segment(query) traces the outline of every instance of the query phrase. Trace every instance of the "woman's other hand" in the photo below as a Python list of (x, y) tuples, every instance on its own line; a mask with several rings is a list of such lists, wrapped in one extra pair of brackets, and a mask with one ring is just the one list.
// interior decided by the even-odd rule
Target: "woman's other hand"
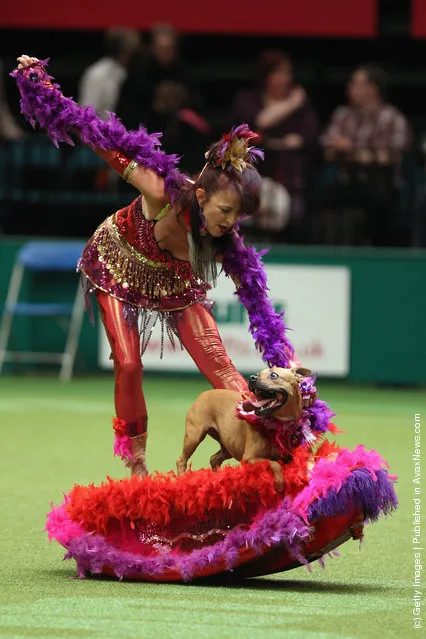
[(297, 133), (288, 134), (282, 138), (282, 149), (298, 149), (302, 148), (304, 144), (303, 139), (301, 135)]
[(18, 66), (18, 70), (22, 70), (30, 66), (35, 63), (39, 62), (39, 58), (31, 57), (27, 55), (23, 55), (17, 58), (18, 63), (19, 62)]

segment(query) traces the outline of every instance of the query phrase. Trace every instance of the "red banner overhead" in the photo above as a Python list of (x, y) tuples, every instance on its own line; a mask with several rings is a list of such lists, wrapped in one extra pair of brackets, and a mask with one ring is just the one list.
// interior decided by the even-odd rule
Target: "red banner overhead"
[(412, 0), (412, 13), (411, 32), (414, 37), (421, 38), (426, 38), (426, 0)]
[(0, 27), (57, 29), (102, 29), (113, 26), (129, 26), (145, 31), (157, 22), (170, 22), (181, 32), (192, 33), (292, 35), (297, 36), (375, 37), (377, 29), (377, 0), (261, 0), (216, 0), (212, 2), (197, 0), (146, 2), (139, 0), (129, 0), (125, 2), (74, 0), (70, 2), (58, 2), (54, 0), (22, 0), (18, 3), (4, 1), (0, 14)]

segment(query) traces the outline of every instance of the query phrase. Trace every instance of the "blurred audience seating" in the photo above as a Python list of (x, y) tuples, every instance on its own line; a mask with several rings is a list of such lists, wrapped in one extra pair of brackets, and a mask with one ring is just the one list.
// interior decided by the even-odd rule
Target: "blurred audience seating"
[[(100, 158), (87, 147), (82, 146), (72, 149), (63, 146), (59, 151), (42, 135), (33, 135), (19, 141), (0, 144), (0, 232), (4, 234), (47, 236), (87, 237), (105, 217), (124, 205), (137, 194), (133, 188), (121, 181), (111, 180), (111, 175)], [(312, 204), (313, 210), (309, 211), (301, 230), (302, 236), (300, 242), (308, 244), (362, 244), (363, 214), (359, 209), (336, 206), (333, 210), (318, 212), (322, 191), (339, 183), (339, 174), (343, 168), (329, 163), (319, 164), (314, 180)], [(405, 153), (401, 166), (401, 179), (396, 208), (398, 235), (390, 245), (426, 247), (426, 157), (419, 150)], [(271, 242), (281, 241), (289, 220), (289, 196), (286, 196), (281, 216), (275, 205), (270, 223), (265, 220), (266, 211), (262, 209), (262, 219), (249, 224), (246, 230), (250, 238)]]
[[(131, 187), (113, 177), (99, 158), (87, 148), (80, 146), (74, 149), (64, 146), (58, 151), (42, 133), (34, 134), (21, 118), (19, 122), (27, 135), (22, 141), (3, 141), (0, 146), (0, 229), (4, 233), (85, 237), (109, 214), (129, 201), (136, 193)], [(397, 93), (395, 101), (409, 117), (409, 122), (414, 132), (412, 149), (403, 151), (400, 156), (395, 215), (396, 233), (391, 242), (396, 245), (425, 246), (426, 190), (425, 157), (421, 143), (426, 134), (426, 123), (418, 96), (424, 82), (424, 73), (420, 70), (401, 68), (392, 71), (392, 96)], [(333, 158), (323, 157), (320, 147), (313, 144), (310, 175), (304, 194), (306, 198), (306, 212), (296, 237), (289, 232), (288, 212), (281, 217), (274, 212), (275, 221), (283, 219), (282, 232), (271, 228), (265, 232), (265, 216), (258, 226), (256, 220), (248, 230), (251, 238), (293, 242), (342, 244), (365, 243), (358, 235), (366, 219), (356, 209), (336, 207), (334, 211), (321, 211), (323, 190), (337, 184), (345, 164)], [(188, 166), (182, 167), (191, 173), (196, 169), (198, 153), (201, 167), (203, 162), (201, 147), (236, 122), (230, 116), (230, 106), (236, 94), (254, 90), (247, 58), (212, 48), (206, 38), (197, 40), (197, 58), (191, 58), (190, 81), (203, 96), (204, 106), (199, 120), (210, 126), (211, 136), (207, 128), (194, 129), (198, 144), (189, 144), (187, 151)], [(296, 65), (295, 86), (304, 86), (323, 124), (327, 122), (334, 107), (344, 101), (344, 90), (353, 60), (353, 47), (340, 42), (342, 62), (338, 66), (329, 59), (323, 43), (316, 41), (315, 56), (306, 53), (305, 45), (294, 41), (291, 46)], [(90, 59), (90, 54), (57, 57), (52, 50), (51, 73), (59, 79), (65, 95), (76, 95), (79, 78)], [(166, 151), (182, 153), (196, 119), (182, 119), (177, 111), (171, 114), (170, 128), (164, 127)], [(18, 117), (19, 102), (12, 81), (8, 79), (8, 101), (14, 116)], [(184, 112), (188, 107), (198, 115), (191, 98), (189, 105), (184, 103)], [(7, 59), (4, 68), (12, 68), (13, 60)], [(134, 114), (141, 120), (142, 110), (137, 109)], [(176, 139), (183, 147), (175, 150)], [(156, 109), (155, 117), (164, 116)]]
[(118, 191), (116, 181), (110, 186), (103, 177), (105, 166), (101, 159), (87, 147), (79, 146), (73, 149), (65, 146), (59, 150), (41, 133), (21, 140), (0, 145), (0, 226), (2, 233), (20, 235), (83, 237), (91, 233), (105, 217), (129, 200), (129, 193)]

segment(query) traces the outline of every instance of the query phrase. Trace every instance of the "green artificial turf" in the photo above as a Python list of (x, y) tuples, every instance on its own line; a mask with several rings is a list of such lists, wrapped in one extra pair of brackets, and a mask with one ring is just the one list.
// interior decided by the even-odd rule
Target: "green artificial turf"
[[(337, 411), (336, 423), (347, 432), (338, 436), (339, 443), (350, 446), (362, 443), (377, 450), (390, 462), (392, 472), (400, 476), (396, 488), (402, 506), (394, 515), (366, 527), (364, 544), (351, 541), (340, 547), (341, 557), (326, 560), (325, 572), (314, 562), (312, 575), (304, 567), (267, 578), (247, 580), (238, 584), (180, 585), (129, 583), (103, 579), (74, 579), (75, 563), (62, 561), (64, 551), (57, 543), (49, 544), (43, 531), (45, 514), (51, 501), (58, 503), (74, 483), (100, 482), (107, 474), (118, 478), (125, 474), (120, 461), (113, 459), (111, 421), (113, 413), (112, 377), (78, 379), (65, 386), (53, 378), (0, 378), (1, 480), (0, 549), (0, 637), (137, 638), (252, 638), (339, 639), (411, 637), (413, 580), (412, 524), (414, 413), (426, 414), (425, 392), (354, 387), (338, 384), (320, 383), (321, 396)], [(166, 471), (172, 468), (182, 445), (185, 412), (198, 393), (208, 387), (199, 377), (184, 380), (147, 376), (145, 387), (150, 414), (149, 468)], [(194, 456), (193, 467), (205, 466), (218, 444), (205, 441)]]

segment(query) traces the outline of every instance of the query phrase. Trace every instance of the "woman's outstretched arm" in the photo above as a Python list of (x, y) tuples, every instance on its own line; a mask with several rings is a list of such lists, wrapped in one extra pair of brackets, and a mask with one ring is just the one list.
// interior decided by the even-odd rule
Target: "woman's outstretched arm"
[(156, 206), (162, 204), (168, 199), (174, 200), (185, 177), (177, 170), (177, 157), (165, 154), (160, 148), (159, 134), (149, 134), (141, 126), (138, 131), (127, 131), (121, 122), (112, 113), (107, 121), (99, 118), (93, 107), (81, 107), (70, 98), (63, 96), (58, 85), (53, 83), (45, 68), (48, 62), (22, 55), (18, 60), (19, 64), (11, 75), (16, 79), (21, 95), (21, 110), (34, 127), (36, 123), (45, 128), (55, 145), (61, 142), (73, 143), (70, 133), (77, 132), (81, 140), (95, 150), (123, 177), (142, 192), (149, 204)]

